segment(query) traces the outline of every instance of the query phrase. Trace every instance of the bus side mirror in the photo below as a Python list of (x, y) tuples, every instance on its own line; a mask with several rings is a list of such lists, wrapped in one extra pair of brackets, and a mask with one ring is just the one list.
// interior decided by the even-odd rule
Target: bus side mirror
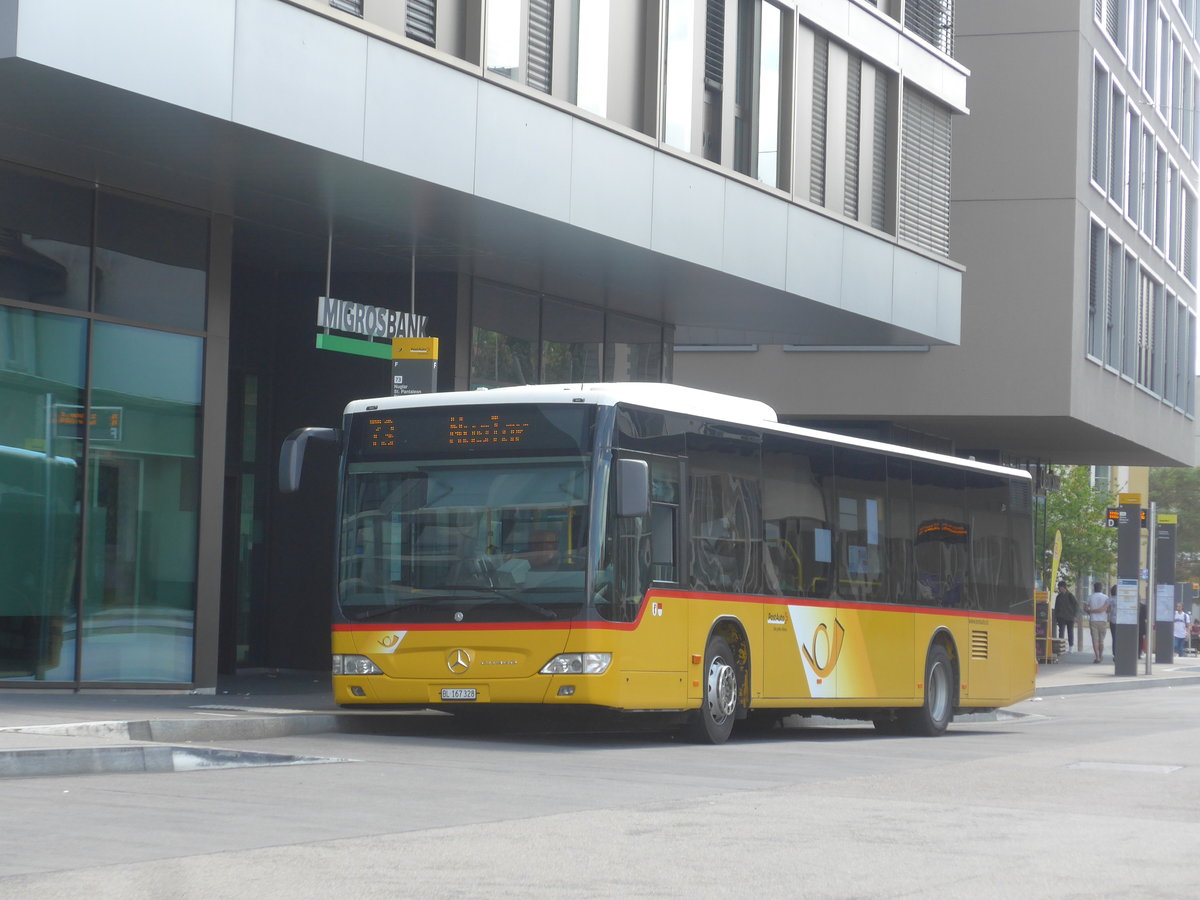
[(309, 440), (324, 442), (338, 443), (340, 439), (340, 430), (331, 428), (308, 427), (295, 430), (285, 440), (281, 448), (279, 463), (279, 490), (284, 493), (291, 493), (299, 490), (306, 445)]
[(621, 517), (635, 517), (648, 515), (649, 507), (649, 469), (647, 461), (634, 459), (619, 459), (617, 463), (616, 476), (616, 489), (617, 515)]

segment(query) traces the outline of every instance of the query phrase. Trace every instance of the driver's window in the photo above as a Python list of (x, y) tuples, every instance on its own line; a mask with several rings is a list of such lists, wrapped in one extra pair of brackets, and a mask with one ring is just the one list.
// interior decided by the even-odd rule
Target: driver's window
[(678, 569), (676, 535), (680, 492), (679, 463), (677, 459), (625, 453), (623, 457), (647, 459), (651, 472), (651, 503), (648, 516), (620, 517), (615, 515), (614, 485), (610, 490), (603, 558), (596, 578), (596, 606), (602, 616), (612, 621), (631, 621), (635, 619), (644, 597), (652, 581), (676, 581)]

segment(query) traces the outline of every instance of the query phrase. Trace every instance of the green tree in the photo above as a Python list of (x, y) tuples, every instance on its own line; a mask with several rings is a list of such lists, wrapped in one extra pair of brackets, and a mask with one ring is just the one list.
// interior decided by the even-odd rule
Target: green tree
[(1156, 504), (1158, 512), (1173, 512), (1178, 516), (1176, 534), (1176, 580), (1181, 582), (1200, 581), (1200, 468), (1153, 468), (1150, 472), (1149, 486), (1150, 500)]
[(1043, 512), (1045, 529), (1039, 531), (1039, 536), (1044, 534), (1047, 553), (1043, 568), (1049, 565), (1055, 531), (1062, 533), (1062, 553), (1059, 573), (1049, 573), (1047, 588), (1052, 591), (1058, 579), (1064, 577), (1075, 586), (1074, 591), (1080, 598), (1090, 591), (1090, 585), (1079, 583), (1090, 575), (1107, 577), (1116, 568), (1116, 529), (1106, 527), (1106, 509), (1115, 504), (1116, 498), (1111, 491), (1096, 488), (1092, 483), (1090, 466), (1055, 466), (1052, 471), (1060, 477), (1060, 489), (1047, 495)]

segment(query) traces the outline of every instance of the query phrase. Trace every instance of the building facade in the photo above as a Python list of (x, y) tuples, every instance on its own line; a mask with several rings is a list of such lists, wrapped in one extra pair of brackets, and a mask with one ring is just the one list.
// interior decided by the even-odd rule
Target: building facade
[(954, 5), (954, 56), (970, 70), (966, 116), (954, 117), (949, 255), (964, 267), (961, 339), (956, 345), (818, 347), (784, 342), (677, 354), (676, 380), (702, 387), (720, 384), (764, 398), (789, 417), (995, 459), (1105, 465), (1191, 465), (1195, 411), (1198, 145), (1198, 11), (1194, 0), (958, 0)]
[(214, 686), (217, 672), (242, 667), (325, 667), (332, 572), (333, 461), (313, 453), (307, 490), (282, 498), (273, 489), (277, 447), (293, 427), (336, 423), (348, 399), (389, 393), (388, 338), (394, 334), (440, 339), (440, 389), (558, 381), (672, 379), (674, 332), (685, 327), (715, 343), (941, 344), (957, 342), (963, 268), (950, 259), (948, 118), (964, 110), (967, 70), (951, 57), (946, 0), (117, 0), (8, 0), (0, 4), (0, 419), (0, 679), (5, 686)]

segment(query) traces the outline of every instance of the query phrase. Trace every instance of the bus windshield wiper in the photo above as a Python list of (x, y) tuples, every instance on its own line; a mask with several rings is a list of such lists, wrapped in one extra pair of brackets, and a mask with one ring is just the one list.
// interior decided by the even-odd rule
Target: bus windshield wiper
[(426, 605), (431, 598), (426, 596), (421, 596), (417, 597), (413, 597), (401, 602), (393, 604), (385, 608), (355, 615), (353, 617), (360, 621), (381, 617), (406, 609), (413, 606)]
[(486, 596), (490, 596), (515, 603), (525, 609), (549, 619), (558, 619), (558, 614), (554, 611), (525, 599), (516, 594), (494, 586), (482, 585), (445, 585), (445, 589), (471, 591)]

